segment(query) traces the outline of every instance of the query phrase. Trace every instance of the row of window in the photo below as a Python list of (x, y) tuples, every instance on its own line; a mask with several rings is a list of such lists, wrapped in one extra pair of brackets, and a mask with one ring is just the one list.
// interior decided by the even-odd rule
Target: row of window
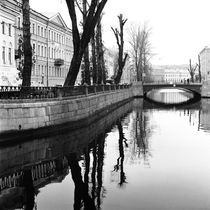
[(8, 47), (10, 48), (6, 48), (5, 46), (2, 46), (2, 62), (3, 64), (12, 65), (12, 48)]
[(48, 74), (48, 77), (64, 77), (66, 76), (65, 69), (66, 68), (62, 68), (51, 66), (49, 66), (49, 70), (47, 73), (47, 66), (43, 65), (36, 65), (38, 66), (33, 65), (32, 70), (32, 75), (35, 76), (47, 76)]
[(7, 35), (12, 36), (12, 24), (7, 23), (3, 21), (1, 23), (1, 32), (3, 35)]
[[(65, 59), (65, 51), (63, 50), (52, 48), (50, 47), (49, 46), (47, 51), (47, 47), (46, 45), (42, 45), (38, 44), (38, 47), (36, 51), (36, 45), (34, 42), (32, 48), (33, 48), (33, 52), (37, 55), (43, 57), (48, 57), (53, 59), (58, 58)], [(70, 60), (70, 53), (71, 55), (70, 51), (66, 50), (67, 61), (68, 60)]]
[[(50, 41), (54, 41), (57, 42), (61, 44), (65, 44), (69, 46), (70, 46), (72, 41), (71, 41), (70, 37), (66, 37), (60, 33), (54, 31), (50, 29), (48, 31), (48, 37), (47, 34), (47, 28), (43, 26), (37, 25), (37, 28), (35, 23), (32, 23), (31, 26), (31, 32), (32, 34), (40, 36), (44, 38), (48, 38)], [(21, 21), (20, 17), (17, 17), (17, 28), (21, 28)]]
[(67, 37), (65, 41), (65, 39), (64, 35), (61, 34), (56, 32), (49, 29), (48, 32), (48, 37), (47, 36), (47, 29), (42, 26), (38, 25), (36, 30), (36, 26), (35, 23), (32, 23), (31, 30), (32, 33), (39, 36), (43, 37), (43, 38), (49, 38), (50, 41), (54, 41), (61, 44), (71, 45), (71, 39)]

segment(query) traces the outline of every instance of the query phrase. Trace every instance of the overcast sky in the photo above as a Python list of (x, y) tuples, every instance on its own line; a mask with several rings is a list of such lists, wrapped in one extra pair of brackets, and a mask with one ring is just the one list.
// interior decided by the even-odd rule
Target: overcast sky
[[(196, 63), (198, 53), (206, 46), (210, 45), (210, 0), (131, 0), (108, 0), (104, 10), (105, 14), (103, 18), (103, 33), (105, 45), (111, 48), (116, 47), (115, 38), (110, 28), (112, 26), (118, 26), (117, 14), (118, 16), (121, 12), (125, 18), (129, 18), (125, 26), (129, 28), (132, 23), (138, 25), (146, 22), (151, 29), (152, 30), (151, 37), (152, 50), (155, 55), (152, 61), (155, 64), (163, 65), (166, 64), (188, 64), (191, 57), (192, 63)], [(60, 12), (67, 25), (70, 26), (70, 20), (65, 2), (65, 0), (31, 0), (31, 7), (37, 11), (51, 14), (53, 13)]]

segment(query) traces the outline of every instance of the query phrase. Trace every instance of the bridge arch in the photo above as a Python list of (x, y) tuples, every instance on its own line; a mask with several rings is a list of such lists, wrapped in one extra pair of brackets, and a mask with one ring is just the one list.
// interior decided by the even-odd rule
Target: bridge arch
[(193, 93), (195, 97), (201, 97), (201, 92), (202, 84), (200, 83), (192, 83), (186, 84), (182, 83), (174, 84), (158, 83), (144, 83), (143, 86), (143, 93), (144, 95), (150, 91), (155, 89), (172, 88), (177, 89), (181, 89), (187, 91), (189, 91)]
[(193, 94), (193, 98), (189, 101), (191, 102), (194, 102), (200, 100), (201, 96), (201, 92), (202, 84), (200, 83), (196, 83), (182, 84), (184, 83), (176, 84), (168, 84), (164, 83), (160, 84), (152, 83), (144, 83), (143, 86), (143, 96), (148, 99), (147, 94), (148, 93), (153, 90), (164, 89), (168, 89), (166, 88), (173, 89), (179, 89)]

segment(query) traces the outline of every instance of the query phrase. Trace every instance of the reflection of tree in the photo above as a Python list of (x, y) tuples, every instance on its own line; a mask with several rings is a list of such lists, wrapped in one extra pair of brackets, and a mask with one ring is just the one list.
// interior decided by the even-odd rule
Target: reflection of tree
[[(81, 170), (78, 159), (77, 160), (76, 154), (72, 154), (68, 156), (68, 160), (70, 168), (71, 168), (72, 178), (75, 184), (74, 207), (75, 210), (80, 209), (84, 206), (84, 209), (89, 210), (99, 209), (101, 208), (102, 198), (104, 197), (105, 191), (104, 187), (103, 186), (103, 176), (104, 154), (105, 135), (104, 133), (100, 135), (99, 135), (96, 141), (95, 141), (84, 150), (84, 159), (85, 163), (84, 165), (85, 169), (84, 176), (84, 182), (83, 182)], [(91, 172), (91, 178), (92, 190), (91, 187), (89, 177), (89, 176)], [(92, 171), (90, 169), (91, 161), (92, 160)], [(92, 159), (90, 157), (91, 150), (92, 151), (92, 155)]]
[(95, 180), (96, 176), (97, 160), (97, 149), (95, 144), (93, 147), (92, 153), (93, 157), (92, 173), (91, 174), (92, 185), (92, 189), (91, 194), (92, 194), (92, 198), (95, 199), (96, 183), (96, 178)]
[(88, 193), (89, 187), (89, 179), (90, 163), (90, 153), (89, 155), (90, 151), (90, 149), (91, 148), (87, 147), (84, 152), (85, 162), (85, 170), (84, 179), (85, 189)]
[(97, 155), (98, 159), (97, 177), (98, 186), (97, 189), (97, 205), (98, 209), (100, 209), (101, 201), (103, 197), (103, 190), (102, 192), (103, 187), (103, 183), (102, 176), (104, 160), (104, 151), (105, 135), (103, 134), (99, 136), (98, 147)]
[(149, 125), (149, 120), (147, 115), (141, 110), (139, 112), (138, 110), (134, 116), (133, 114), (134, 118), (133, 129), (132, 133), (134, 133), (133, 140), (133, 146), (131, 158), (134, 160), (137, 158), (139, 160), (143, 159), (145, 165), (150, 165), (149, 162), (149, 158), (151, 155), (149, 147), (149, 139), (152, 133), (152, 129), (154, 129), (150, 126)]
[(77, 210), (81, 209), (82, 205), (82, 200), (84, 203), (84, 209), (89, 210), (89, 209), (93, 210), (96, 209), (93, 199), (89, 196), (87, 189), (87, 188), (85, 185), (85, 184), (82, 179), (81, 169), (79, 165), (78, 160), (76, 156), (76, 154), (72, 154), (67, 157), (69, 165), (71, 170), (72, 178), (74, 182), (75, 186), (74, 199), (74, 209)]
[(127, 148), (128, 147), (127, 140), (124, 136), (123, 129), (122, 125), (120, 120), (118, 120), (117, 123), (117, 125), (119, 133), (119, 158), (117, 158), (117, 163), (114, 167), (114, 171), (118, 172), (120, 169), (120, 179), (119, 186), (123, 186), (124, 183), (126, 183), (126, 176), (124, 170), (124, 147), (123, 142)]
[(25, 204), (25, 208), (23, 209), (28, 210), (33, 210), (34, 204), (34, 198), (35, 192), (33, 184), (32, 175), (31, 170), (30, 169), (23, 171), (23, 184), (25, 191), (25, 199), (26, 197)]

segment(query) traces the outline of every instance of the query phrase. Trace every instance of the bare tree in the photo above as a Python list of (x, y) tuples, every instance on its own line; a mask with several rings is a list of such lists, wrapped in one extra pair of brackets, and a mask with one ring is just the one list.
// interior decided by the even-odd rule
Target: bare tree
[(189, 61), (189, 68), (187, 69), (190, 75), (191, 81), (192, 82), (194, 82), (195, 73), (197, 68), (197, 65), (193, 66), (191, 63), (191, 58)]
[(74, 85), (78, 74), (82, 58), (85, 50), (94, 32), (94, 29), (99, 19), (102, 12), (107, 1), (108, 0), (91, 0), (87, 14), (85, 23), (83, 27), (83, 32), (79, 34), (79, 31), (77, 23), (77, 17), (75, 8), (76, 4), (75, 1), (71, 0), (66, 0), (67, 5), (72, 24), (73, 47), (73, 56), (71, 62), (70, 68), (63, 86), (67, 86)]
[(97, 80), (97, 84), (105, 84), (106, 82), (106, 73), (105, 69), (104, 52), (104, 48), (102, 38), (102, 30), (101, 21), (102, 15), (97, 24), (96, 31), (96, 50), (97, 70), (97, 76), (98, 76)]
[(23, 64), (22, 79), (22, 86), (27, 87), (31, 85), (31, 77), (32, 59), (32, 51), (31, 42), (30, 23), (30, 11), (29, 0), (23, 0), (22, 8), (23, 14), (23, 53), (24, 59)]
[(115, 30), (112, 26), (111, 28), (116, 38), (117, 43), (118, 47), (118, 69), (115, 79), (114, 77), (115, 84), (121, 83), (120, 82), (120, 81), (123, 71), (128, 54), (126, 52), (124, 56), (124, 37), (123, 28), (127, 20), (128, 19), (124, 19), (122, 14), (121, 14), (118, 16), (120, 28), (120, 32), (116, 27)]
[(151, 29), (148, 28), (146, 24), (143, 24), (145, 25), (141, 28), (139, 25), (138, 27), (132, 26), (130, 29), (130, 38), (129, 42), (131, 47), (130, 54), (131, 52), (131, 57), (133, 61), (135, 68), (137, 79), (137, 81), (142, 81), (143, 75), (147, 70), (147, 69), (149, 66), (149, 60), (151, 57), (151, 44), (149, 39), (150, 37)]
[[(91, 81), (90, 76), (90, 69), (89, 52), (89, 45), (86, 46), (83, 57), (84, 64), (82, 70), (82, 84), (86, 83), (86, 84), (90, 85)], [(83, 18), (82, 19), (81, 26), (82, 24), (83, 28), (84, 30), (85, 23), (87, 18), (88, 8), (89, 5), (87, 0), (77, 0), (75, 1), (76, 3), (78, 8), (81, 13)]]
[(91, 39), (91, 51), (92, 59), (91, 57), (92, 66), (92, 70), (93, 84), (98, 84), (98, 73), (97, 69), (96, 56), (96, 44), (95, 33), (94, 33)]

